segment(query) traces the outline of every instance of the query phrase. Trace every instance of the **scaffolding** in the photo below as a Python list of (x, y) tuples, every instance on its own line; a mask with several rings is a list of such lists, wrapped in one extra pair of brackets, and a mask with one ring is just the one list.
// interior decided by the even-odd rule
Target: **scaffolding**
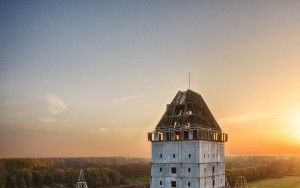
[(217, 122), (213, 116), (201, 95), (197, 93), (190, 90), (185, 91), (179, 91), (174, 98), (171, 103), (167, 105), (166, 111), (160, 120), (156, 127), (154, 132), (148, 133), (148, 140), (153, 142), (158, 141), (167, 141), (190, 140), (203, 140), (221, 142), (228, 142), (228, 134), (223, 133)]
[(221, 131), (221, 129), (217, 122), (210, 111), (208, 107), (203, 99), (200, 94), (190, 90), (185, 91), (178, 91), (175, 97), (170, 104), (167, 105), (166, 111), (161, 119), (157, 125), (155, 129), (158, 131), (164, 131), (172, 129), (182, 129), (187, 128), (192, 129), (203, 128), (210, 129), (216, 131)]

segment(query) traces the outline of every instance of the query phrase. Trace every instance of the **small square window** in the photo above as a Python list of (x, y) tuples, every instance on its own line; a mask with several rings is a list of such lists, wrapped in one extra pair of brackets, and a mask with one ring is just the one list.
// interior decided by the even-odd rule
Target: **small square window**
[(176, 167), (172, 167), (171, 169), (171, 173), (174, 174), (176, 173)]
[(176, 187), (176, 181), (171, 181), (171, 187)]

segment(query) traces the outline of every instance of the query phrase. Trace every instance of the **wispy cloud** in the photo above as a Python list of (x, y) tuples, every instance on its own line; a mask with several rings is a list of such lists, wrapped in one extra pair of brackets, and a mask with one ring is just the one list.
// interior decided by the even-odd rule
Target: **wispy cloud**
[(128, 95), (120, 97), (113, 99), (114, 102), (123, 102), (139, 99), (143, 99), (148, 97), (148, 95), (144, 94), (131, 94), (133, 95)]
[(46, 100), (47, 104), (47, 108), (50, 113), (54, 115), (56, 115), (66, 110), (66, 105), (64, 101), (58, 96), (54, 94), (47, 94), (46, 96), (42, 97), (42, 98)]
[(108, 128), (103, 127), (99, 128), (95, 131), (100, 134), (103, 133), (114, 133), (112, 132), (117, 133), (122, 133), (122, 134), (126, 133), (130, 133), (136, 131), (136, 129), (134, 128)]
[(65, 102), (64, 102), (62, 98), (55, 94), (48, 94), (42, 97), (41, 97), (46, 103), (46, 109), (47, 113), (42, 115), (38, 119), (43, 122), (50, 123), (56, 122), (57, 118), (57, 116), (66, 110), (67, 106)]
[(37, 118), (42, 122), (48, 123), (52, 123), (56, 122), (56, 118), (54, 117), (41, 116)]
[(262, 119), (268, 118), (272, 118), (277, 117), (277, 115), (273, 113), (249, 113), (247, 114), (238, 114), (240, 115), (225, 117), (221, 118), (220, 117), (218, 121), (221, 123), (226, 124), (242, 122), (249, 122)]

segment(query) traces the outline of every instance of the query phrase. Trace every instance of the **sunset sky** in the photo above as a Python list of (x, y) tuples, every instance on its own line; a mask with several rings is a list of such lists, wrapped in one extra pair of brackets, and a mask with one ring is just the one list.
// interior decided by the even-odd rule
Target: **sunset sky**
[(223, 131), (229, 134), (229, 141), (226, 145), (226, 153), (231, 155), (240, 154), (300, 154), (300, 1), (175, 1), (0, 1), (0, 9), (0, 152), (0, 157), (54, 157), (77, 156), (123, 156), (150, 157), (150, 147), (146, 133), (154, 129), (165, 109), (179, 90), (186, 90), (188, 86), (188, 72), (191, 72), (191, 89), (201, 94), (220, 125)]

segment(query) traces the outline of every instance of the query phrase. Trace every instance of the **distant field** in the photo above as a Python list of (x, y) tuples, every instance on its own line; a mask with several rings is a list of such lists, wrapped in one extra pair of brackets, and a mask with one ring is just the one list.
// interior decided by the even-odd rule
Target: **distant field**
[(259, 181), (258, 181), (248, 184), (248, 188), (300, 188), (300, 176), (287, 176), (287, 177), (275, 179), (266, 179)]

